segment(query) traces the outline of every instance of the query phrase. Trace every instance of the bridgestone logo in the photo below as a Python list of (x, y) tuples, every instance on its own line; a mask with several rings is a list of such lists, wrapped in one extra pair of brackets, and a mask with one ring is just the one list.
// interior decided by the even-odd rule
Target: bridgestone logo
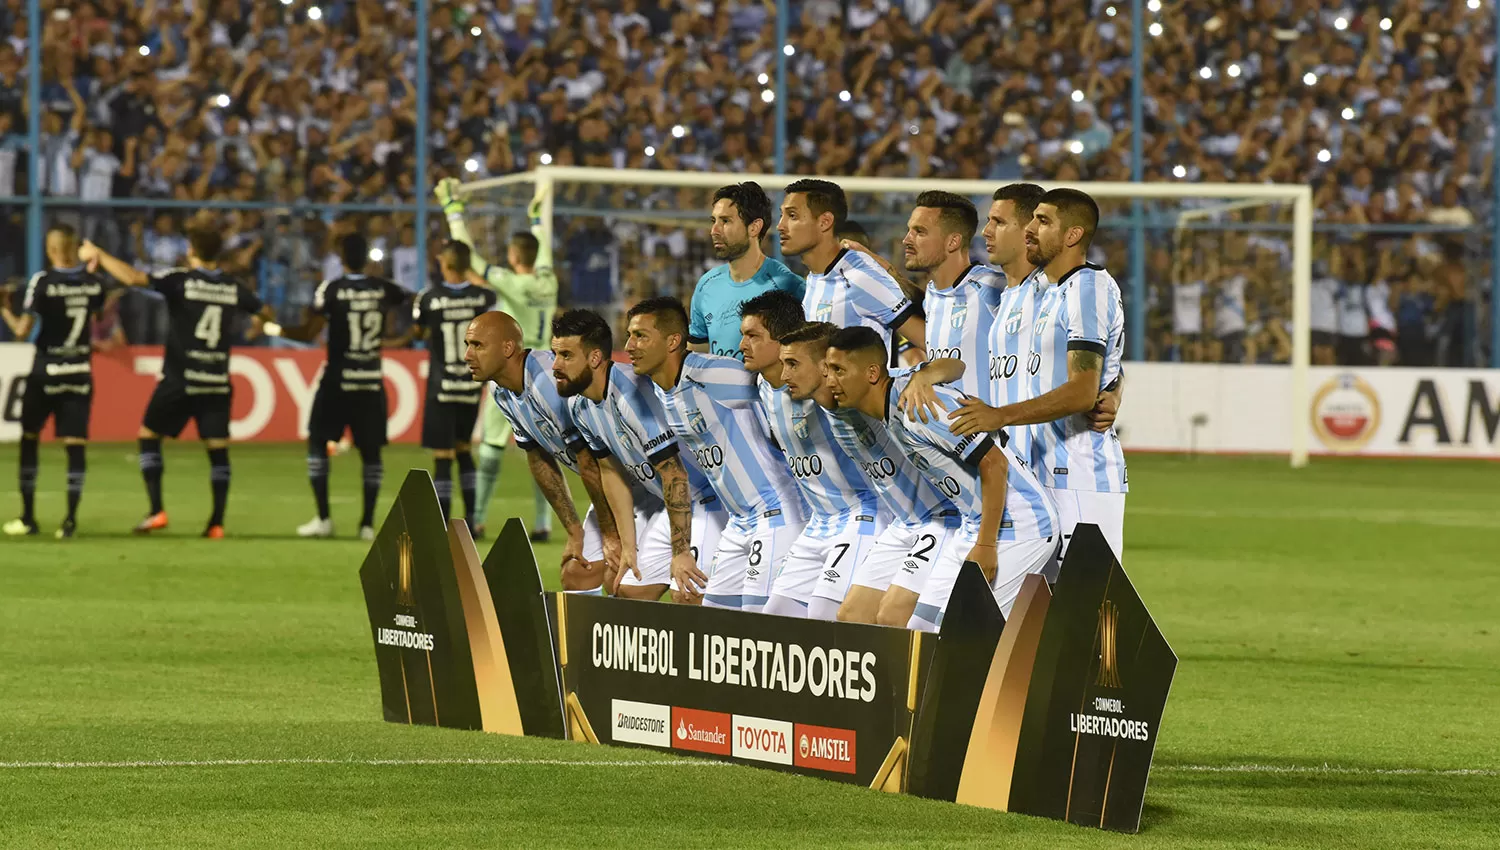
[(659, 733), (665, 731), (665, 725), (661, 720), (650, 718), (631, 716), (622, 713), (617, 716), (616, 730), (632, 730), (653, 733)]

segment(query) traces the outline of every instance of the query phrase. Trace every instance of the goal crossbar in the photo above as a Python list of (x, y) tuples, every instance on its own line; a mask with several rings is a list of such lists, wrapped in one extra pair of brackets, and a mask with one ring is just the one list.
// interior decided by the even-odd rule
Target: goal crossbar
[[(1044, 188), (1071, 187), (1085, 191), (1095, 198), (1154, 200), (1194, 198), (1225, 198), (1266, 203), (1290, 203), (1293, 207), (1291, 400), (1290, 465), (1300, 468), (1308, 463), (1309, 437), (1306, 419), (1310, 403), (1310, 301), (1313, 219), (1312, 188), (1304, 184), (1200, 183), (1176, 182), (1141, 183), (1129, 182), (1040, 182)], [(718, 188), (730, 181), (754, 181), (769, 190), (783, 189), (803, 175), (737, 174), (562, 166), (540, 166), (531, 171), (466, 182), (459, 191), (467, 195), (507, 186), (534, 185), (540, 190), (551, 190), (557, 183), (700, 188)], [(999, 184), (999, 180), (917, 179), (871, 177), (830, 177), (845, 190), (860, 193), (890, 192), (915, 194), (937, 188), (963, 195), (990, 195)], [(543, 191), (542, 223), (550, 239), (554, 191)]]

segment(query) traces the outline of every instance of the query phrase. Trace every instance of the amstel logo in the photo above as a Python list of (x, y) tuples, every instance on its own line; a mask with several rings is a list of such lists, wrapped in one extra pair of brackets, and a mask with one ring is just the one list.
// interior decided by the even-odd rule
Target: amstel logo
[(1311, 425), (1320, 442), (1331, 451), (1350, 453), (1359, 451), (1372, 439), (1380, 423), (1380, 406), (1378, 396), (1369, 384), (1353, 374), (1342, 374), (1326, 382), (1313, 397), (1311, 408)]

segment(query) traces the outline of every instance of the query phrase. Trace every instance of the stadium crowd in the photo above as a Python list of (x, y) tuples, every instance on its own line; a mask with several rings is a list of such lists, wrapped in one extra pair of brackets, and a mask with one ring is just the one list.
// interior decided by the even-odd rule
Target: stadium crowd
[[(181, 261), (187, 224), (212, 224), (230, 236), (232, 263), (284, 317), (297, 316), (336, 262), (332, 245), (355, 227), (369, 235), (385, 271), (412, 290), (433, 277), (415, 266), (417, 232), (403, 215), (291, 216), (274, 210), (166, 211), (86, 206), (107, 199), (398, 203), (425, 193), (414, 185), (415, 35), (411, 3), (376, 0), (163, 3), (89, 0), (45, 2), (40, 169), (25, 150), (25, 2), (6, 0), (0, 25), (0, 195), (25, 195), (32, 171), (50, 196), (79, 198), (79, 209), (51, 208), (101, 245), (154, 268)], [(1148, 7), (1144, 143), (1147, 181), (1311, 182), (1320, 224), (1410, 226), (1417, 232), (1337, 231), (1318, 241), (1318, 277), (1334, 281), (1339, 335), (1390, 333), (1402, 363), (1473, 363), (1489, 273), (1481, 238), (1469, 232), (1487, 197), (1494, 15), (1466, 4), (1406, 0), (1335, 5), (1301, 0), (1151, 2)], [(1129, 5), (1008, 0), (803, 0), (791, 3), (787, 170), (803, 174), (1125, 181), (1131, 173)], [(524, 170), (541, 163), (738, 172), (771, 170), (774, 162), (774, 1), (621, 0), (612, 4), (502, 0), (480, 6), (436, 0), (431, 53), (432, 176), (471, 179)], [(1218, 221), (1252, 230), (1245, 243), (1220, 230), (1151, 230), (1150, 357), (1284, 359), (1288, 292), (1286, 210), (1263, 209), (1221, 215)], [(635, 219), (575, 217), (559, 228), (559, 266), (575, 303), (630, 302), (656, 294), (683, 295), (712, 260), (703, 223), (707, 204), (694, 193), (615, 191), (582, 199), (596, 207), (633, 209)], [(119, 307), (130, 341), (160, 340), (163, 313), (147, 295), (133, 294)], [(855, 214), (877, 237), (905, 220), (855, 196)], [(1097, 251), (1124, 278), (1126, 230), (1105, 227)], [(1396, 362), (1382, 347), (1336, 345), (1344, 361)], [(0, 215), (0, 240), (22, 245), (23, 206)], [(1243, 304), (1225, 303), (1225, 280), (1243, 272)], [(20, 274), (20, 252), (5, 252), (0, 276)]]

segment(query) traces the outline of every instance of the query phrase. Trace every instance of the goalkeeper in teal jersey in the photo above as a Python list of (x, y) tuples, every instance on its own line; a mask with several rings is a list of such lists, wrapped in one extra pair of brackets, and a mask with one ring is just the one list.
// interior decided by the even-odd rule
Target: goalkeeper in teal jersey
[[(544, 236), (540, 215), (544, 198), (540, 188), (529, 206), (530, 232), (513, 233), (507, 243), (507, 267), (492, 264), (478, 252), (464, 222), (464, 202), (459, 196), (460, 182), (447, 177), (436, 185), (435, 194), (444, 211), (452, 238), (469, 246), (473, 276), (498, 294), (498, 309), (514, 317), (523, 329), (525, 347), (543, 351), (549, 348), (552, 320), (557, 308), (558, 282), (554, 271), (552, 245)], [(487, 401), (483, 403), (482, 430), (476, 481), (476, 507), (472, 510), (474, 538), (481, 539), (490, 499), (499, 477), (504, 448), (511, 441), (511, 426), (496, 404)], [(532, 540), (546, 540), (551, 534), (551, 512), (545, 497), (533, 486), (537, 519), (532, 532)]]

